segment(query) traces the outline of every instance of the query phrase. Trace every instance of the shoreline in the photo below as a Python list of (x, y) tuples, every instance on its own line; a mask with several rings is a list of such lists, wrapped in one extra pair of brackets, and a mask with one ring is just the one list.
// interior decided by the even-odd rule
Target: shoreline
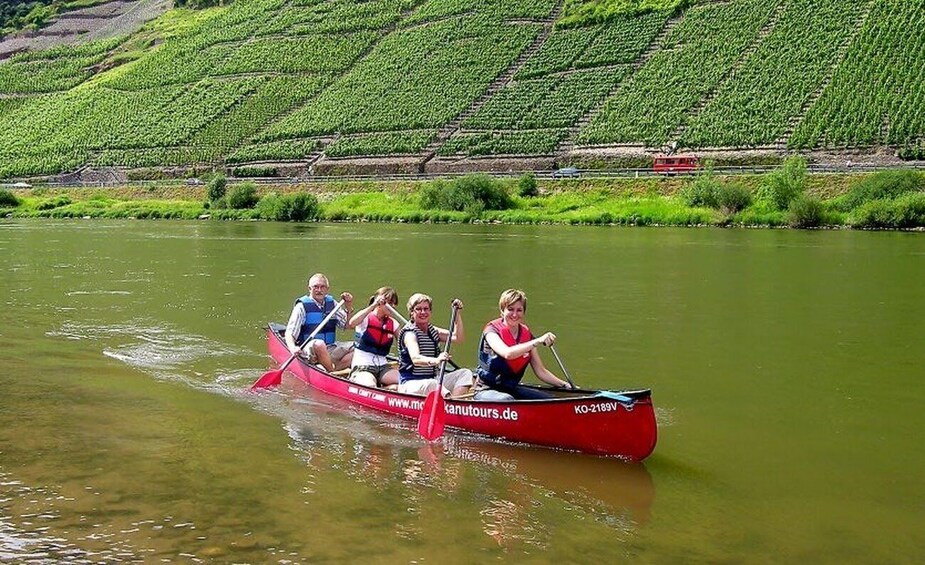
[[(707, 170), (694, 175), (666, 177), (537, 179), (531, 175), (499, 179), (483, 175), (471, 175), (449, 180), (355, 180), (289, 183), (253, 182), (251, 178), (229, 179), (228, 195), (245, 187), (251, 191), (251, 202), (246, 206), (229, 207), (223, 202), (208, 203), (209, 186), (201, 181), (167, 180), (160, 182), (102, 187), (61, 187), (2, 188), (19, 202), (15, 208), (0, 202), (0, 216), (7, 218), (97, 218), (262, 221), (281, 220), (267, 215), (262, 203), (269, 198), (283, 201), (305, 194), (314, 209), (300, 221), (410, 223), (456, 223), (529, 225), (583, 225), (653, 227), (794, 228), (821, 229), (879, 229), (924, 231), (925, 214), (909, 223), (894, 226), (860, 221), (840, 203), (855, 187), (881, 172), (802, 173), (800, 197), (814, 204), (812, 219), (801, 222), (792, 209), (770, 207), (759, 198), (773, 173), (733, 175), (719, 175)], [(465, 182), (486, 183), (507, 194), (508, 203), (499, 209), (483, 205), (441, 209), (422, 205), (422, 194), (446, 192)], [(735, 208), (692, 202), (690, 192), (705, 182), (721, 190), (733, 186), (743, 194), (746, 203)], [(903, 173), (918, 179), (923, 174), (910, 170)], [(523, 193), (523, 182), (532, 184), (530, 193)]]

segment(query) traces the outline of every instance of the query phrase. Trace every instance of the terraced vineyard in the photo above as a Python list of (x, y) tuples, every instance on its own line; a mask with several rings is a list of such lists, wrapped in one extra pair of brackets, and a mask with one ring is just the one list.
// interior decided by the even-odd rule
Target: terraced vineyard
[(228, 6), (200, 11), (173, 10), (126, 38), (19, 54), (0, 62), (0, 178), (55, 174), (85, 167), (227, 166), (251, 162), (284, 161), (308, 165), (327, 160), (417, 158), (421, 171), (444, 161), (479, 169), (487, 156), (548, 156), (564, 164), (575, 154), (621, 150), (645, 156), (668, 145), (693, 152), (715, 147), (745, 154), (754, 149), (895, 152), (915, 158), (925, 151), (924, 3), (895, 0), (664, 0), (660, 2), (620, 0), (237, 0)]

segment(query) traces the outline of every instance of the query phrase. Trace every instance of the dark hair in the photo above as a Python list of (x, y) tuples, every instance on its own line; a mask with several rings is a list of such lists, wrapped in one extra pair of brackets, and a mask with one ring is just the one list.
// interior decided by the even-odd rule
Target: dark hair
[(397, 306), (399, 298), (397, 292), (393, 288), (389, 287), (381, 287), (371, 296), (369, 300), (369, 304), (371, 304), (375, 301), (376, 297), (381, 295), (385, 297), (388, 303), (390, 303), (393, 307)]

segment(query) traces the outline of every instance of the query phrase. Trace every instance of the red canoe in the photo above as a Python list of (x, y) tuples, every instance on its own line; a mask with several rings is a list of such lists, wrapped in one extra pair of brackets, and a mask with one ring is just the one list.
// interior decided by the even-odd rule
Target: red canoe
[[(523, 400), (504, 402), (485, 402), (468, 399), (446, 399), (446, 427), (499, 438), (510, 441), (640, 461), (653, 451), (657, 438), (657, 428), (650, 390), (605, 391), (587, 390), (574, 391), (543, 388), (557, 396), (547, 400)], [(425, 397), (377, 388), (369, 388), (328, 373), (299, 358), (288, 366), (288, 371), (302, 381), (326, 393), (375, 409), (415, 419), (419, 418)], [(282, 334), (285, 327), (271, 323), (267, 330), (268, 348), (271, 355), (279, 364), (291, 357)]]

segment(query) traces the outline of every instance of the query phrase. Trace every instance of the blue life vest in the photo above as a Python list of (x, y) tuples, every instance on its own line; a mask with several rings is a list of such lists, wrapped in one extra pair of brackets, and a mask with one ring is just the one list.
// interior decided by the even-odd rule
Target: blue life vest
[(516, 339), (500, 318), (487, 324), (481, 336), (478, 353), (479, 359), (477, 374), (480, 380), (490, 387), (512, 388), (518, 384), (523, 377), (530, 360), (529, 352), (517, 358), (508, 360), (497, 354), (487, 342), (486, 335), (493, 329), (494, 333), (498, 333), (504, 343), (509, 346), (513, 346), (533, 340), (533, 336), (528, 327), (520, 323), (520, 330)]
[(395, 327), (395, 323), (393, 319), (387, 316), (384, 322), (371, 312), (367, 317), (366, 322), (367, 326), (364, 332), (355, 334), (355, 347), (360, 350), (380, 356), (384, 356), (388, 354), (394, 341)]
[[(321, 309), (308, 294), (297, 299), (297, 303), (301, 302), (305, 313), (303, 324), (297, 341), (300, 345), (315, 329), (334, 308), (336, 303), (331, 295), (326, 295), (324, 301), (324, 305)], [(315, 339), (323, 340), (327, 344), (334, 344), (336, 339), (337, 317), (333, 316), (328, 322), (316, 335)]]
[(436, 357), (440, 354), (439, 343), (439, 333), (433, 325), (429, 325), (426, 332), (419, 329), (412, 322), (402, 327), (399, 333), (399, 370), (401, 383), (411, 380), (435, 378), (437, 369), (430, 366), (415, 366), (405, 345), (404, 340), (406, 334), (412, 332), (416, 334), (420, 355), (430, 357)]

